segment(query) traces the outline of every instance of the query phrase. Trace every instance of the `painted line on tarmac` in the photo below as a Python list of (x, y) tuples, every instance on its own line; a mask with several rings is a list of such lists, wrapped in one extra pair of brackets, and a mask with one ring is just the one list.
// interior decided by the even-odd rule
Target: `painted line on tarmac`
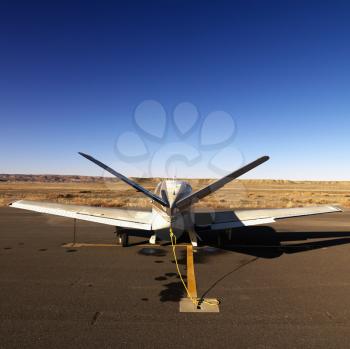
[(63, 244), (62, 247), (68, 248), (72, 248), (72, 247), (76, 248), (85, 247), (121, 247), (121, 245), (116, 244), (112, 244), (94, 243), (66, 243), (68, 244)]
[(189, 296), (193, 298), (197, 298), (197, 291), (195, 274), (194, 267), (193, 249), (192, 245), (187, 245), (187, 285)]
[[(68, 248), (72, 248), (72, 247), (76, 248), (87, 247), (121, 247), (123, 246), (119, 244), (97, 243), (69, 243), (61, 245), (61, 247)], [(150, 247), (148, 248), (157, 247), (168, 247), (168, 245), (164, 246), (159, 244), (154, 245), (150, 244), (142, 244), (138, 245), (130, 246), (131, 247)], [(181, 245), (175, 245), (178, 247), (187, 247), (188, 245), (183, 244)]]

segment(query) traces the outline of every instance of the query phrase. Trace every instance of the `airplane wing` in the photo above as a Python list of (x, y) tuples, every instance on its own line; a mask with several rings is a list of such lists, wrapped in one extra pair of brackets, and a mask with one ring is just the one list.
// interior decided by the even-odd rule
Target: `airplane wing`
[(195, 212), (194, 220), (197, 227), (206, 227), (212, 230), (217, 230), (265, 224), (272, 223), (279, 219), (283, 219), (297, 217), (322, 214), (336, 212), (343, 212), (340, 208), (332, 206), (319, 206), (315, 207), (284, 208), (280, 209), (262, 209), (226, 211), (206, 212)]
[(109, 225), (128, 228), (146, 230), (151, 230), (152, 218), (152, 211), (145, 211), (129, 209), (108, 208), (84, 206), (43, 202), (21, 200), (12, 203), (8, 206), (23, 209), (43, 213), (66, 217)]

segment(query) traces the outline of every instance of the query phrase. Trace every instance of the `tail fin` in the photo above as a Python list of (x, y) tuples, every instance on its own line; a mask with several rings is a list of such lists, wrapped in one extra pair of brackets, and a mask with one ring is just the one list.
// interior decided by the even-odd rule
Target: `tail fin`
[(216, 191), (231, 181), (241, 176), (247, 172), (267, 161), (269, 158), (268, 156), (264, 156), (247, 165), (231, 173), (209, 185), (203, 188), (176, 202), (176, 207), (181, 208), (191, 205), (197, 202), (201, 199), (207, 196)]
[(153, 200), (161, 204), (162, 206), (169, 207), (169, 203), (163, 199), (151, 192), (146, 189), (140, 185), (121, 174), (89, 155), (81, 152), (79, 152), (80, 155), (93, 162), (104, 169), (135, 189), (140, 192), (141, 192), (148, 197)]

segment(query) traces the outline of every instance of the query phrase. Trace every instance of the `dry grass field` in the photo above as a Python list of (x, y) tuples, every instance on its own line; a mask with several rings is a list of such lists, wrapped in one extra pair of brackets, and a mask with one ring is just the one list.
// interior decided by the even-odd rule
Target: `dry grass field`
[[(136, 192), (125, 184), (115, 179), (96, 177), (62, 176), (6, 175), (0, 175), (0, 206), (5, 206), (15, 200), (23, 199), (109, 207), (149, 207), (148, 199), (141, 194)], [(301, 181), (271, 180), (237, 180), (229, 184), (214, 194), (206, 198), (196, 205), (200, 207), (225, 208), (254, 208), (293, 207), (326, 204), (337, 204), (344, 207), (350, 207), (350, 182), (323, 182)], [(159, 179), (140, 178), (135, 180), (150, 190), (154, 189)], [(212, 181), (207, 179), (191, 179), (190, 182), (194, 190), (198, 189)]]

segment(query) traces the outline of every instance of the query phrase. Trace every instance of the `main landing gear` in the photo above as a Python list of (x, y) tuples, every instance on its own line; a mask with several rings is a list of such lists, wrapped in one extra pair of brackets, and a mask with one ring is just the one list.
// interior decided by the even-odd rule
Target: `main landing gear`
[(220, 248), (224, 247), (225, 243), (226, 240), (231, 241), (232, 239), (232, 229), (227, 229), (223, 231), (218, 231), (217, 236), (217, 247)]
[(115, 232), (117, 239), (117, 243), (123, 247), (127, 247), (128, 246), (129, 238), (127, 231), (116, 227), (116, 231)]

